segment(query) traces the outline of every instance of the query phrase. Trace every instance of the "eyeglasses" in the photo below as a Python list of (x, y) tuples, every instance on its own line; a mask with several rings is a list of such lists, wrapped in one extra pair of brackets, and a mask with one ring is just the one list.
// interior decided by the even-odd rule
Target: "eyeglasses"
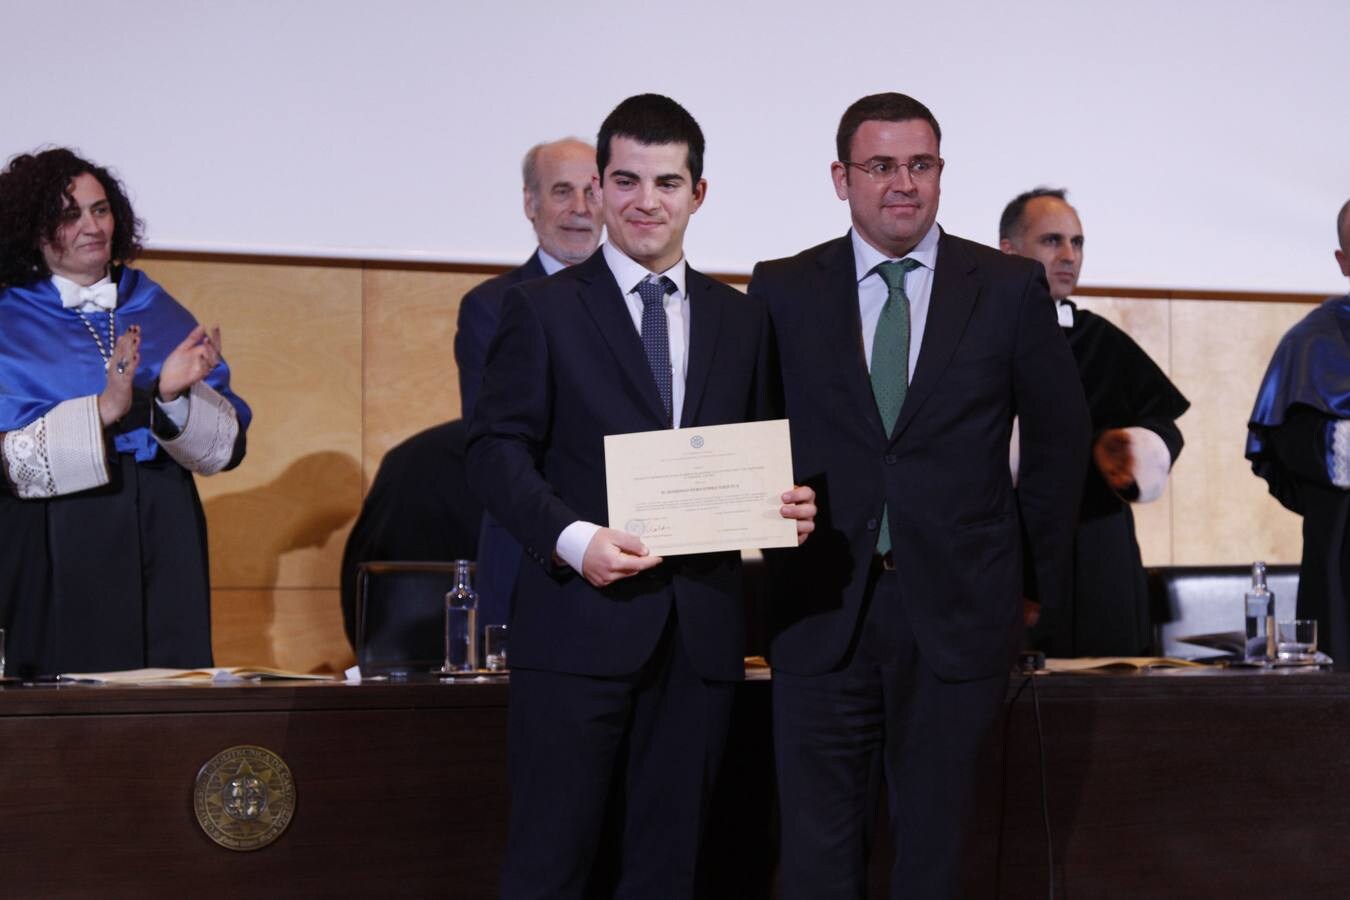
[(908, 170), (909, 177), (916, 182), (927, 182), (935, 180), (941, 171), (944, 164), (942, 159), (926, 155), (912, 157), (906, 162), (899, 162), (890, 158), (874, 158), (862, 163), (841, 160), (842, 164), (863, 171), (873, 183), (888, 184), (894, 180), (902, 169)]

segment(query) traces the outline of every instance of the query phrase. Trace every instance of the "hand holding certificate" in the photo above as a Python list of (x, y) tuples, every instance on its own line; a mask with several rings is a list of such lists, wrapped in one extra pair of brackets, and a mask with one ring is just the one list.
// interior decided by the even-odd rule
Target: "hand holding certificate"
[[(793, 487), (790, 440), (787, 420), (778, 420), (605, 436), (608, 511), (610, 526), (640, 538), (651, 554), (663, 556), (758, 548), (795, 547), (798, 543), (798, 521), (783, 515), (783, 494)], [(798, 503), (813, 501), (813, 495), (796, 499)]]

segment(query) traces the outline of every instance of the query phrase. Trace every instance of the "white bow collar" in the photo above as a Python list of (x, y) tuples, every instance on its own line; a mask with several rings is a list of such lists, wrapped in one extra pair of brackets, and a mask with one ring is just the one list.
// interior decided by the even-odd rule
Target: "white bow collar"
[(69, 309), (76, 309), (82, 312), (93, 312), (101, 310), (112, 310), (116, 308), (118, 295), (117, 286), (111, 279), (110, 275), (105, 275), (103, 279), (88, 287), (82, 286), (62, 276), (53, 274), (52, 280), (60, 295), (63, 307)]

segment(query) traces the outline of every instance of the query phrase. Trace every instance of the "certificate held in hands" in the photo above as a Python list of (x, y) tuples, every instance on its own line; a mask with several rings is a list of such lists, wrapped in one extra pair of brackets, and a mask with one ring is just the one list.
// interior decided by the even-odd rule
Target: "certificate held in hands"
[(610, 435), (604, 437), (609, 526), (639, 536), (652, 554), (663, 556), (759, 548), (795, 547), (798, 541), (795, 521), (781, 517), (782, 494), (794, 487), (788, 420), (768, 421)]

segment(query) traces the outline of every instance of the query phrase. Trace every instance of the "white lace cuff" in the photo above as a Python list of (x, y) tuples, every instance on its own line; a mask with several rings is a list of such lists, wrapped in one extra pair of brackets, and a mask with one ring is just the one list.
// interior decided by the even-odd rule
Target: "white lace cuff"
[(1332, 482), (1336, 487), (1344, 489), (1350, 488), (1350, 420), (1339, 420), (1330, 424), (1328, 439), (1329, 474)]
[(239, 429), (237, 414), (233, 406), (222, 396), (207, 384), (199, 382), (192, 385), (188, 394), (190, 401), (187, 419), (177, 437), (170, 440), (155, 436), (158, 442), (173, 459), (186, 468), (199, 474), (208, 475), (221, 471), (230, 461)]
[(37, 499), (70, 494), (107, 484), (109, 477), (96, 394), (62, 402), (43, 416), (23, 428), (6, 433), (3, 438), (0, 456), (5, 473), (20, 498)]
[(1133, 425), (1124, 429), (1129, 436), (1131, 452), (1133, 460), (1132, 473), (1139, 495), (1136, 502), (1145, 503), (1158, 499), (1165, 490), (1172, 462), (1170, 451), (1161, 437), (1151, 430)]

